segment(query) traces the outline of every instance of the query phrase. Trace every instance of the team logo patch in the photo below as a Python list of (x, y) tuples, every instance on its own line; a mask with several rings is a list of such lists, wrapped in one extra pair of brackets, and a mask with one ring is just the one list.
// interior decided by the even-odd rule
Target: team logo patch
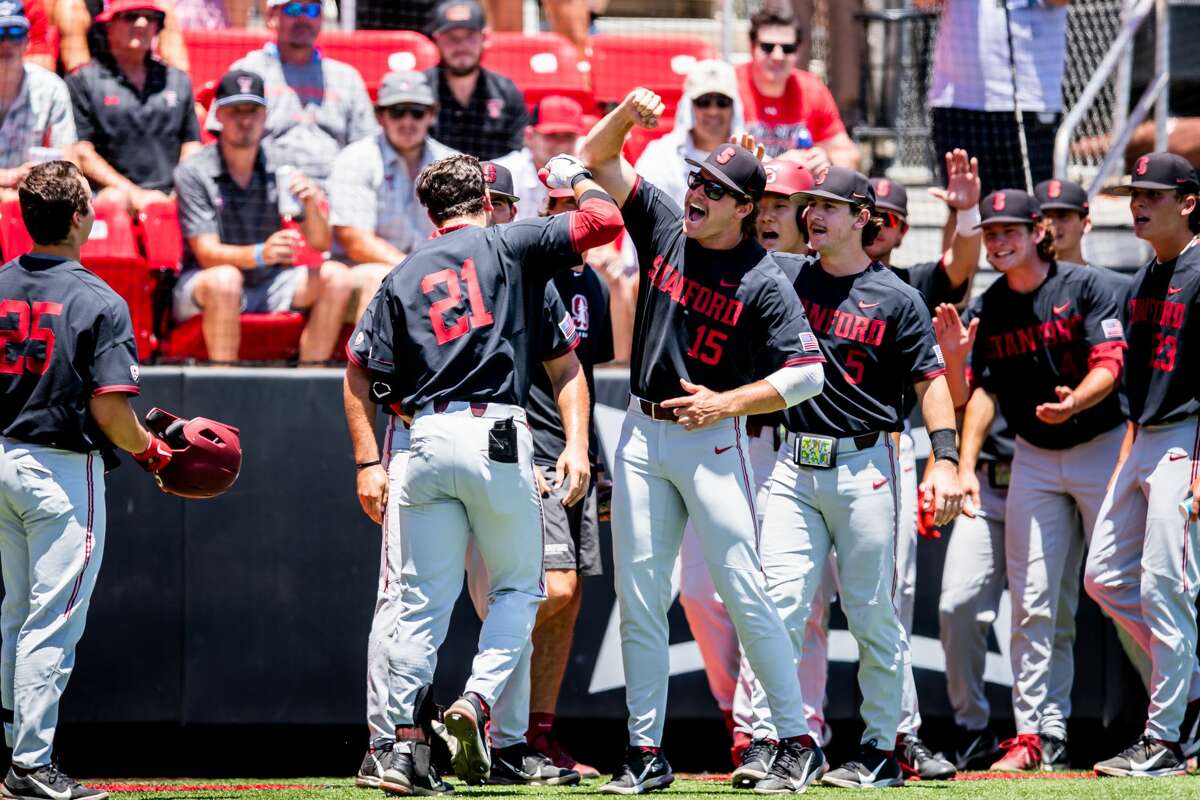
[(494, 184), (497, 179), (497, 171), (494, 164), (488, 162), (483, 164), (482, 165), (483, 175), (486, 182), (490, 185)]
[(572, 299), (572, 316), (576, 329), (582, 334), (586, 334), (590, 326), (590, 311), (588, 301), (586, 296), (576, 294)]
[(386, 397), (391, 394), (392, 389), (386, 382), (376, 381), (371, 385), (371, 394), (378, 398)]
[(252, 89), (252, 78), (249, 76), (239, 76), (237, 80), (239, 91), (244, 94), (249, 94)]
[(1139, 176), (1145, 175), (1147, 173), (1149, 164), (1149, 156), (1141, 156), (1136, 164), (1135, 170), (1135, 174)]
[(452, 6), (445, 11), (445, 20), (457, 22), (466, 21), (470, 19), (470, 9), (468, 5), (464, 4), (461, 4)]
[(1056, 199), (1062, 195), (1062, 182), (1056, 179), (1055, 180), (1051, 180), (1047, 188), (1047, 194), (1049, 199)]
[(1101, 326), (1103, 335), (1109, 339), (1124, 339), (1123, 326), (1120, 320), (1113, 318), (1102, 320)]
[(486, 101), (486, 106), (489, 117), (493, 119), (499, 119), (506, 104), (504, 100), (500, 98), (491, 98)]
[(357, 347), (361, 346), (364, 340), (364, 332), (359, 331), (355, 337), (354, 342), (354, 346)]
[(139, 381), (140, 377), (140, 368), (138, 364), (131, 364), (129, 367), (130, 374), (132, 379), (135, 383)]
[(999, 192), (994, 195), (992, 206), (992, 210), (996, 212), (1002, 212), (1006, 206), (1006, 197), (1003, 192)]
[(933, 345), (933, 352), (936, 358), (938, 363), (943, 366), (945, 365), (943, 354), (940, 345)]
[(736, 149), (731, 146), (727, 146), (718, 153), (715, 160), (718, 165), (726, 165), (736, 154)]
[(800, 343), (803, 350), (807, 352), (814, 352), (819, 350), (818, 338), (814, 334), (808, 331), (800, 333)]
[(558, 324), (560, 331), (567, 340), (571, 340), (575, 338), (577, 334), (575, 325), (571, 315), (567, 312)]
[(104, 107), (114, 107), (120, 105), (120, 100), (119, 96), (113, 95), (106, 95), (103, 100)]
[(164, 90), (163, 95), (168, 107), (175, 108), (178, 104), (178, 93), (174, 90)]
[(890, 195), (892, 185), (890, 180), (886, 179), (881, 179), (876, 186), (876, 193), (877, 197), (886, 197)]
[(768, 185), (776, 182), (778, 175), (776, 167), (772, 166), (768, 166), (764, 168), (766, 175), (766, 182)]

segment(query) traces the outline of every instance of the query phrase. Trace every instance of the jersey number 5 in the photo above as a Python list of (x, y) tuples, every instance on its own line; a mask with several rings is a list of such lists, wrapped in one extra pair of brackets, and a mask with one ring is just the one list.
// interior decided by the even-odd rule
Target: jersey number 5
[(425, 275), (421, 283), (422, 292), (428, 296), (441, 286), (447, 297), (431, 302), (430, 315), (433, 331), (439, 346), (453, 341), (467, 334), (469, 330), (488, 327), (494, 323), (492, 314), (485, 305), (473, 259), (466, 259), (461, 268), (461, 281), (466, 283), (470, 309), (468, 314), (458, 316), (453, 322), (448, 322), (446, 314), (460, 305), (462, 298), (462, 292), (459, 274), (455, 269), (449, 268)]
[[(59, 316), (62, 311), (61, 303), (43, 302), (29, 303), (23, 300), (7, 299), (0, 302), (0, 319), (11, 319), (15, 314), (16, 322), (14, 328), (0, 328), (0, 374), (19, 374), (26, 370), (35, 374), (44, 374), (52, 359), (55, 337), (52, 328), (40, 326), (45, 316)], [(41, 358), (29, 353), (9, 359), (10, 346), (26, 345), (31, 340), (44, 342), (44, 354)]]

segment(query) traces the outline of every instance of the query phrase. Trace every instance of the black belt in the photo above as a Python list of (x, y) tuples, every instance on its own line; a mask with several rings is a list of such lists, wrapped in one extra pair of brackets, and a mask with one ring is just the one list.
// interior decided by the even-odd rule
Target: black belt
[(676, 423), (677, 419), (673, 411), (665, 408), (658, 404), (637, 397), (639, 407), (643, 414), (655, 420)]

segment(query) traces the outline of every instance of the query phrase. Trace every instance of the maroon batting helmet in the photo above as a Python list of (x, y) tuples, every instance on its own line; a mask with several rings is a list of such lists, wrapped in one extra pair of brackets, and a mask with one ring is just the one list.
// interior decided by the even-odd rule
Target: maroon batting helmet
[(228, 490), (236, 480), (242, 463), (242, 452), (237, 428), (203, 417), (183, 419), (159, 408), (153, 408), (146, 414), (145, 421), (148, 428), (166, 442), (172, 450), (172, 461), (154, 475), (163, 491), (186, 498), (200, 499), (218, 496)]

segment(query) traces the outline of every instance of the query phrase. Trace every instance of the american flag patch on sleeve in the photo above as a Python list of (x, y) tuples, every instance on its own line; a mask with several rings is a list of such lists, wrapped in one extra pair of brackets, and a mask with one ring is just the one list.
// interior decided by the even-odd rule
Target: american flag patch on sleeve
[(1101, 324), (1103, 335), (1109, 339), (1120, 339), (1124, 338), (1122, 322), (1114, 318), (1102, 320)]
[(819, 350), (819, 346), (817, 338), (812, 332), (802, 332), (800, 335), (800, 343), (803, 350), (807, 352), (814, 352)]
[(558, 325), (563, 336), (568, 340), (575, 338), (576, 334), (576, 328), (573, 319), (568, 312), (560, 321)]
[(940, 345), (933, 345), (933, 351), (935, 356), (939, 364), (943, 366), (945, 365), (943, 354)]

